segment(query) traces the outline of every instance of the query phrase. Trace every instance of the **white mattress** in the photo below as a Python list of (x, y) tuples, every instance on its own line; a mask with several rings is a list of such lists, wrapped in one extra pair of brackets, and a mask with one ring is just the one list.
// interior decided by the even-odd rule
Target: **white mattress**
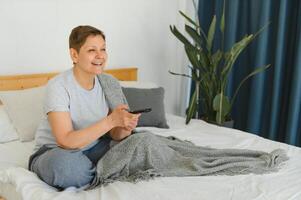
[(290, 159), (284, 164), (279, 172), (262, 175), (253, 175), (255, 174), (232, 176), (210, 176), (188, 177), (165, 177), (159, 178), (149, 181), (143, 181), (136, 184), (125, 182), (117, 182), (104, 187), (98, 188), (91, 191), (79, 191), (74, 188), (69, 188), (62, 192), (58, 192), (53, 188), (39, 180), (36, 175), (23, 168), (27, 166), (28, 157), (33, 147), (33, 143), (26, 143), (14, 142), (6, 144), (0, 144), (0, 178), (0, 188), (10, 187), (8, 194), (16, 193), (11, 199), (16, 199), (21, 196), (25, 199), (37, 200), (48, 199), (56, 199), (60, 200), (75, 199), (108, 199), (112, 200), (129, 199), (141, 199), (145, 200), (150, 199), (194, 199), (211, 200), (216, 199), (247, 200), (251, 199), (262, 200), (268, 199), (275, 200), (301, 200), (301, 148), (272, 141), (241, 131), (215, 126), (199, 120), (192, 120), (188, 126), (184, 125), (185, 119), (168, 114), (168, 124), (172, 127), (169, 129), (147, 128), (138, 128), (138, 130), (148, 129), (157, 134), (166, 136), (173, 135), (179, 138), (193, 141), (196, 145), (209, 146), (216, 148), (243, 148), (267, 151), (269, 152), (276, 148), (282, 148), (286, 150)]
[[(12, 167), (16, 167), (27, 168), (28, 163), (28, 159), (31, 154), (33, 150), (34, 142), (29, 142), (11, 141), (13, 142), (3, 143), (5, 144), (0, 144), (0, 171), (5, 170)], [(9, 183), (5, 183), (0, 181), (0, 196), (4, 196), (8, 200), (15, 200), (22, 199), (20, 193), (18, 193), (17, 194), (15, 185)]]
[(0, 144), (0, 170), (2, 170), (6, 169), (10, 167), (20, 167), (27, 168), (28, 162), (28, 158), (31, 154), (33, 150), (34, 142), (20, 142), (18, 139), (17, 141), (7, 142), (9, 143)]

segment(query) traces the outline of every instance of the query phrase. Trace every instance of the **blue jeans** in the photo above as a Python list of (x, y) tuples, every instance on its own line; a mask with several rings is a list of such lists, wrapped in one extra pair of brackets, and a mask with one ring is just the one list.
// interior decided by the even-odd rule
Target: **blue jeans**
[(85, 151), (77, 150), (69, 150), (63, 149), (59, 147), (53, 148), (48, 148), (44, 146), (40, 149), (41, 154), (34, 157), (30, 163), (30, 169), (34, 172), (45, 182), (50, 185), (59, 189), (64, 189), (72, 186), (77, 187), (81, 187), (90, 183), (93, 179), (96, 171), (95, 166), (100, 158), (109, 150), (111, 138), (101, 138), (97, 144), (91, 148)]

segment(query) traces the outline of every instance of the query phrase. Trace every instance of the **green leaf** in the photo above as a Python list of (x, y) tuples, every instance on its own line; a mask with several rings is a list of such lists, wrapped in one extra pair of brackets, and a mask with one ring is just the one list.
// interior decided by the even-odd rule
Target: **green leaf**
[(185, 25), (185, 29), (186, 31), (192, 38), (195, 42), (200, 47), (202, 46), (202, 42), (200, 34), (198, 34), (198, 32), (190, 26), (189, 25)]
[(192, 76), (192, 80), (197, 81), (198, 81), (199, 78), (197, 74), (197, 71), (194, 67), (191, 71)]
[(199, 60), (201, 64), (205, 69), (205, 71), (209, 71), (210, 69), (210, 56), (205, 51), (201, 50), (199, 53)]
[(169, 70), (168, 72), (173, 75), (181, 76), (185, 77), (192, 78), (192, 76), (185, 74), (176, 73)]
[(242, 40), (241, 40), (233, 45), (233, 46), (230, 51), (227, 55), (225, 62), (225, 66), (223, 70), (222, 71), (222, 76), (225, 78), (231, 69), (237, 58), (240, 54), (253, 39), (253, 34), (245, 36)]
[(196, 22), (190, 18), (181, 11), (179, 11), (182, 16), (188, 21), (192, 24), (198, 29), (199, 29), (202, 36), (205, 41), (207, 41), (207, 37), (200, 25), (196, 24), (198, 23)]
[(177, 28), (175, 26), (171, 27), (173, 26), (170, 26), (170, 29), (173, 34), (185, 45), (189, 46), (193, 46), (185, 36), (179, 32)]
[(208, 38), (207, 41), (207, 48), (208, 52), (210, 52), (212, 47), (214, 37), (216, 26), (216, 17), (215, 14), (212, 20), (211, 25), (210, 25), (207, 38)]
[(196, 27), (200, 27), (197, 23), (185, 14), (181, 11), (178, 12), (185, 18), (185, 19)]
[(195, 115), (197, 107), (196, 96), (196, 92), (197, 94), (196, 90), (195, 90), (191, 98), (190, 103), (189, 105), (187, 114), (186, 119), (186, 124), (188, 124), (193, 116)]
[(268, 23), (264, 26), (257, 32), (253, 35), (254, 34), (247, 35), (241, 40), (233, 45), (233, 46), (230, 51), (230, 56), (225, 61), (226, 67), (223, 69), (222, 74), (224, 77), (227, 76), (227, 75), (231, 69), (237, 58), (240, 54), (247, 46), (247, 45), (257, 37), (270, 23)]
[(254, 34), (253, 39), (254, 39), (268, 26), (270, 26), (268, 25), (272, 22), (268, 22), (268, 23), (264, 25), (261, 29)]
[(222, 34), (224, 35), (225, 25), (225, 0), (224, 0), (223, 9), (223, 11), (220, 24), (220, 29)]
[(199, 69), (197, 70), (202, 70), (202, 68), (201, 64), (198, 59), (199, 51), (194, 48), (193, 48), (189, 46), (185, 46), (185, 51), (188, 58), (193, 67)]
[(245, 77), (240, 83), (234, 94), (234, 95), (231, 101), (231, 108), (237, 95), (239, 90), (245, 81), (251, 77), (265, 70), (271, 66), (269, 63), (268, 65), (262, 66), (264, 67), (259, 67), (257, 68)]
[(225, 29), (225, 0), (224, 0), (223, 5), (223, 11), (220, 24), (221, 36), (222, 36), (221, 41), (221, 48), (224, 52), (224, 45)]
[(225, 120), (226, 115), (229, 114), (231, 106), (229, 100), (227, 96), (223, 95), (223, 93), (221, 93), (216, 95), (213, 101), (213, 108), (217, 113), (216, 117), (216, 121), (218, 124), (222, 124)]
[(210, 64), (210, 62), (207, 53), (205, 52), (201, 49), (197, 49), (196, 47), (192, 46), (185, 46), (185, 51), (188, 58), (193, 67), (199, 70), (203, 73), (205, 72), (209, 72), (207, 71), (211, 69), (208, 67)]
[(219, 64), (223, 57), (223, 52), (219, 50), (217, 51), (212, 55), (212, 59), (211, 61), (213, 69), (214, 73), (215, 72)]

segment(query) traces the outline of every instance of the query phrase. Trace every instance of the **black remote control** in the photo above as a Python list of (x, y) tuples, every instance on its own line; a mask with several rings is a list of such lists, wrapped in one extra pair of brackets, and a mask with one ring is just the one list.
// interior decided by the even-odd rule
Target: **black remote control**
[(142, 109), (129, 111), (129, 113), (135, 114), (142, 113), (150, 112), (152, 109), (150, 108), (144, 108), (146, 109)]

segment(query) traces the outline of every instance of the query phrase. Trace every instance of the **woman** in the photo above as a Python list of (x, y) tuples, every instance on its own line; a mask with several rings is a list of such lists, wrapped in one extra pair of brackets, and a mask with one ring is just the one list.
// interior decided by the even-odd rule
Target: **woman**
[[(47, 89), (47, 93), (44, 108), (45, 116), (37, 130), (36, 137), (36, 146), (29, 162), (29, 169), (34, 172), (44, 181), (50, 185), (62, 189), (72, 186), (80, 187), (90, 183), (95, 174), (95, 165), (100, 158), (109, 150), (111, 140), (115, 141), (119, 141), (130, 135), (132, 131), (136, 126), (140, 115), (127, 112), (128, 107), (117, 80), (110, 76), (102, 74), (104, 68), (107, 60), (106, 44), (103, 32), (91, 26), (79, 26), (73, 29), (69, 37), (69, 43), (70, 55), (73, 62), (73, 68), (62, 73), (48, 82)], [(114, 102), (114, 92), (122, 96), (123, 102)]]

